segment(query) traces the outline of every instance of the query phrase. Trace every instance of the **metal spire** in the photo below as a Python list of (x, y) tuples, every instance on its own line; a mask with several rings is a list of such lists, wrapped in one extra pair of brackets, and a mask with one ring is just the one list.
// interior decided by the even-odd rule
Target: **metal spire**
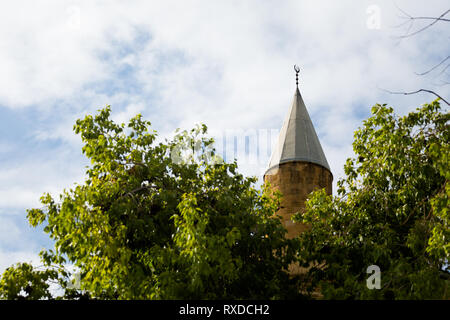
[(269, 168), (266, 172), (272, 168), (286, 162), (298, 161), (314, 163), (320, 165), (330, 171), (330, 168), (311, 120), (299, 90), (298, 87), (298, 74), (300, 69), (296, 64), (294, 68), (296, 75), (297, 88), (290, 108), (284, 122), (279, 135), (278, 142), (273, 152), (269, 164)]

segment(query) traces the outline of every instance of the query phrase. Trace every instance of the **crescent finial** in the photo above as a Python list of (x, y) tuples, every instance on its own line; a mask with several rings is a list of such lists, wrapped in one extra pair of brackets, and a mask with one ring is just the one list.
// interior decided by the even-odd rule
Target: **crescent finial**
[(296, 73), (296, 85), (298, 89), (298, 74), (300, 71), (300, 69), (295, 63), (294, 68), (294, 69)]

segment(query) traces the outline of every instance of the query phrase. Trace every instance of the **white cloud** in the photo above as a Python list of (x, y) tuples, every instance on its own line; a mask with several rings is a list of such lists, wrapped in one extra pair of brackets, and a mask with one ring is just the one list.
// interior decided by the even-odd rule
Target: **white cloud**
[(26, 208), (41, 207), (39, 200), (45, 191), (56, 197), (62, 192), (64, 188), (69, 188), (73, 186), (75, 182), (81, 183), (83, 181), (85, 161), (81, 158), (80, 153), (76, 154), (65, 151), (64, 146), (51, 156), (45, 155), (37, 155), (33, 158), (22, 161), (18, 159), (14, 163), (4, 164), (0, 169), (0, 214), (10, 213), (14, 209), (22, 208), (24, 213)]
[(0, 275), (2, 274), (5, 269), (11, 266), (16, 263), (21, 262), (25, 262), (30, 263), (36, 266), (40, 264), (39, 261), (39, 257), (37, 253), (33, 251), (22, 251), (8, 252), (4, 252), (0, 250)]

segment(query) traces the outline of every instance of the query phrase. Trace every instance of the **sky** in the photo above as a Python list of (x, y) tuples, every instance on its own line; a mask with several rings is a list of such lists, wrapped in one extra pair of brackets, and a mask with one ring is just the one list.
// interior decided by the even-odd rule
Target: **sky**
[(75, 120), (111, 104), (113, 120), (123, 123), (140, 112), (162, 139), (171, 138), (176, 128), (189, 129), (199, 123), (206, 124), (227, 161), (236, 156), (242, 173), (260, 178), (267, 166), (272, 148), (295, 93), (294, 63), (300, 66), (299, 87), (334, 176), (334, 185), (342, 177), (345, 160), (352, 155), (353, 133), (370, 114), (371, 107), (377, 103), (388, 103), (400, 116), (436, 98), (432, 94), (394, 95), (385, 90), (404, 92), (426, 89), (434, 90), (449, 100), (449, 87), (444, 85), (449, 75), (444, 65), (425, 75), (418, 75), (439, 63), (450, 51), (447, 24), (439, 23), (416, 35), (408, 36), (427, 24), (430, 20), (415, 20), (412, 26), (406, 15), (436, 17), (448, 9), (448, 0), (415, 1), (345, 1), (326, 0), (258, 1), (136, 1), (91, 0), (81, 1), (4, 1), (0, 6), (0, 272), (18, 261), (38, 263), (38, 251), (52, 244), (41, 228), (31, 228), (26, 221), (26, 209), (40, 207), (39, 199), (45, 191), (57, 196), (76, 182), (82, 183), (88, 162), (81, 152), (82, 142), (72, 130)]

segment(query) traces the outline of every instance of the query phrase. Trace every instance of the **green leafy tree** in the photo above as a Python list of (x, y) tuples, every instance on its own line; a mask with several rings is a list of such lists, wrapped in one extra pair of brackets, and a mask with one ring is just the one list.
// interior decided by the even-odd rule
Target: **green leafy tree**
[[(59, 279), (65, 298), (87, 297), (99, 299), (230, 299), (290, 298), (298, 297), (298, 278), (290, 277), (286, 270), (295, 257), (295, 240), (285, 240), (285, 230), (275, 214), (280, 199), (267, 189), (259, 190), (254, 188), (256, 178), (247, 178), (238, 173), (236, 163), (225, 163), (216, 156), (212, 139), (206, 137), (206, 126), (200, 126), (190, 131), (178, 132), (172, 141), (156, 143), (156, 132), (150, 130), (150, 123), (137, 116), (126, 125), (114, 123), (110, 118), (109, 106), (96, 114), (77, 121), (74, 127), (75, 134), (80, 134), (83, 142), (83, 153), (92, 161), (87, 170), (85, 183), (66, 190), (56, 199), (46, 193), (41, 199), (44, 208), (27, 210), (31, 226), (43, 225), (45, 231), (54, 242), (54, 249), (42, 251), (40, 256), (48, 271), (40, 273), (26, 264), (9, 268), (1, 278), (0, 297), (10, 299), (25, 297), (33, 299), (52, 298), (45, 284), (48, 279)], [(71, 286), (73, 274), (53, 271), (64, 270), (65, 265), (73, 265), (80, 279), (78, 288)], [(21, 295), (30, 286), (37, 289)]]
[[(331, 299), (448, 299), (450, 295), (449, 258), (450, 254), (449, 205), (450, 187), (448, 183), (450, 176), (449, 158), (450, 152), (449, 113), (441, 110), (438, 100), (423, 106), (403, 117), (397, 117), (389, 106), (376, 104), (372, 109), (372, 115), (355, 134), (353, 146), (355, 157), (348, 159), (345, 165), (346, 177), (338, 181), (337, 196), (329, 196), (322, 190), (313, 193), (307, 202), (304, 214), (297, 213), (294, 220), (309, 224), (311, 228), (300, 236), (300, 264), (310, 268), (307, 275), (311, 283), (310, 291), (319, 288), (324, 298)], [(365, 283), (368, 278), (367, 267), (377, 265), (381, 272), (381, 289), (369, 289)]]
[(59, 283), (59, 276), (57, 270), (49, 269), (41, 270), (37, 270), (31, 265), (27, 263), (19, 263), (16, 265), (6, 269), (0, 281), (0, 297), (4, 299), (27, 299), (31, 300), (38, 299), (47, 299), (52, 298), (52, 294), (50, 290), (50, 286), (51, 282)]

